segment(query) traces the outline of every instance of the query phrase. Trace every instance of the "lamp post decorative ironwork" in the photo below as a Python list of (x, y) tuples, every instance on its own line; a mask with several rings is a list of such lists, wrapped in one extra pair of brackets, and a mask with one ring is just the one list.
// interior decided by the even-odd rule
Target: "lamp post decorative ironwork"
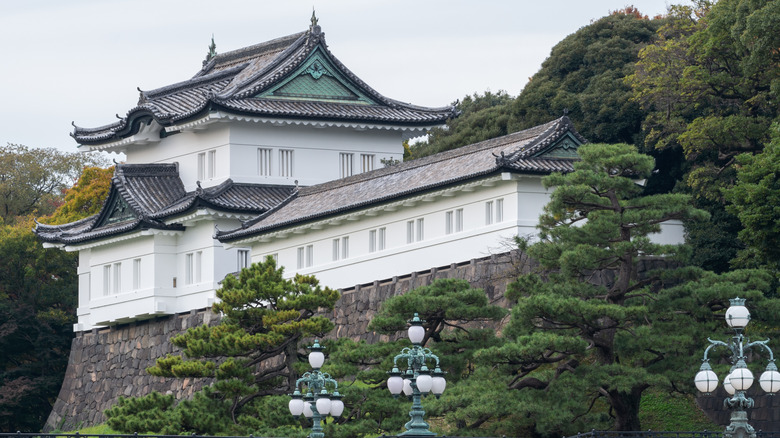
[[(289, 409), (292, 415), (297, 418), (301, 415), (312, 419), (310, 438), (324, 438), (321, 422), (328, 415), (335, 417), (340, 416), (344, 409), (344, 404), (338, 391), (338, 383), (327, 373), (319, 371), (324, 363), (323, 349), (315, 338), (314, 344), (310, 347), (310, 353), (308, 357), (309, 364), (314, 370), (305, 373), (296, 382), (296, 388), (289, 403)], [(332, 394), (328, 392), (327, 385), (333, 388)]]
[[(423, 420), (425, 413), (421, 401), (422, 396), (432, 392), (438, 399), (446, 387), (446, 381), (443, 373), (439, 366), (439, 358), (432, 353), (430, 349), (421, 346), (425, 333), (423, 326), (424, 321), (415, 313), (413, 318), (409, 322), (410, 326), (407, 334), (413, 345), (411, 348), (404, 348), (393, 360), (394, 365), (387, 382), (388, 388), (395, 398), (402, 393), (412, 398), (413, 402), (409, 415), (412, 419), (405, 424), (406, 431), (400, 434), (404, 436), (435, 436), (436, 434), (429, 430), (429, 424)], [(406, 360), (407, 368), (405, 372), (401, 372), (398, 367), (398, 360)], [(432, 360), (436, 362), (433, 371), (428, 368), (427, 363)]]
[(731, 353), (729, 360), (732, 364), (729, 374), (724, 378), (723, 384), (724, 388), (729, 395), (724, 401), (724, 406), (732, 409), (731, 422), (724, 432), (724, 438), (756, 438), (755, 429), (748, 423), (746, 409), (754, 407), (754, 400), (746, 395), (746, 391), (753, 383), (754, 377), (746, 364), (746, 353), (754, 347), (759, 347), (769, 353), (769, 361), (766, 369), (759, 378), (759, 383), (763, 390), (771, 394), (776, 393), (780, 388), (780, 373), (777, 368), (772, 350), (767, 345), (769, 339), (752, 342), (742, 334), (750, 319), (750, 313), (744, 304), (746, 300), (738, 297), (730, 300), (730, 306), (727, 310), (725, 317), (727, 324), (734, 330), (735, 334), (728, 343), (708, 338), (710, 344), (705, 350), (700, 370), (695, 377), (695, 385), (699, 391), (708, 394), (715, 390), (718, 384), (718, 378), (710, 366), (708, 355), (710, 350), (715, 347), (726, 347)]

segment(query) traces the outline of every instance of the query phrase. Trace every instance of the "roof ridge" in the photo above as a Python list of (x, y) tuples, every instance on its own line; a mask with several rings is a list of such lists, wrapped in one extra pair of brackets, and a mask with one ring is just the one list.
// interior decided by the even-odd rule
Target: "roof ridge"
[(225, 69), (216, 71), (203, 76), (199, 76), (154, 89), (145, 91), (139, 89), (143, 98), (150, 99), (161, 97), (165, 95), (170, 94), (193, 85), (198, 85), (217, 81), (221, 79), (225, 76), (229, 76), (236, 71), (241, 71), (243, 64), (241, 64)]
[(488, 149), (514, 142), (521, 134), (525, 134), (539, 126), (523, 130), (486, 140), (452, 149), (417, 159), (354, 175), (349, 177), (327, 182), (313, 186), (305, 187), (301, 189), (301, 196), (307, 196), (339, 187), (345, 187), (352, 184), (357, 184), (374, 179), (383, 177), (389, 174), (397, 173), (443, 161), (452, 159), (477, 152), (483, 149)]
[(249, 56), (261, 54), (272, 50), (278, 48), (282, 47), (282, 44), (290, 40), (294, 41), (298, 39), (308, 31), (302, 31), (249, 46), (218, 54), (211, 58), (193, 78), (201, 76), (214, 67), (219, 64)]

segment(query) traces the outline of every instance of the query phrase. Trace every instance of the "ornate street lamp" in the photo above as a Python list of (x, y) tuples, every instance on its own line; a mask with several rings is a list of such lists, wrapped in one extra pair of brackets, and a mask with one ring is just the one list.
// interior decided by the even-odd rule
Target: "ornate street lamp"
[[(289, 409), (292, 415), (296, 418), (303, 414), (307, 418), (312, 418), (312, 426), (310, 438), (324, 438), (321, 422), (325, 416), (330, 415), (335, 418), (341, 415), (344, 409), (344, 404), (338, 391), (338, 383), (330, 375), (319, 371), (324, 362), (323, 346), (322, 348), (316, 339), (314, 343), (310, 348), (311, 352), (308, 357), (309, 363), (314, 371), (305, 373), (296, 382), (296, 388), (289, 403)], [(328, 392), (326, 385), (333, 387), (333, 393)]]
[(713, 347), (720, 346), (728, 348), (731, 352), (730, 361), (732, 365), (729, 374), (725, 377), (723, 382), (724, 388), (729, 395), (724, 401), (724, 405), (732, 409), (731, 422), (724, 432), (724, 438), (756, 438), (755, 429), (748, 424), (746, 409), (753, 408), (754, 400), (746, 396), (746, 392), (755, 379), (752, 373), (747, 367), (745, 360), (747, 351), (754, 347), (762, 347), (769, 355), (769, 362), (764, 373), (759, 378), (759, 383), (763, 390), (769, 393), (776, 393), (780, 388), (780, 375), (774, 359), (772, 350), (766, 345), (769, 340), (751, 342), (743, 336), (743, 331), (750, 319), (750, 313), (744, 305), (745, 299), (738, 298), (730, 299), (730, 306), (725, 315), (727, 323), (736, 333), (728, 343), (720, 341), (709, 339), (710, 345), (705, 350), (700, 370), (695, 377), (695, 384), (698, 390), (706, 394), (713, 392), (718, 385), (718, 376), (713, 372), (709, 362), (708, 353)]
[[(432, 353), (430, 349), (421, 346), (425, 332), (423, 322), (416, 312), (409, 322), (408, 336), (413, 345), (411, 348), (404, 348), (394, 359), (394, 365), (387, 382), (388, 388), (395, 398), (402, 393), (412, 397), (413, 404), (409, 414), (411, 420), (405, 424), (406, 431), (399, 435), (418, 436), (434, 436), (437, 435), (429, 430), (429, 425), (423, 419), (425, 413), (421, 403), (421, 396), (431, 393), (438, 398), (443, 392), (446, 386), (444, 374), (439, 367), (439, 358)], [(406, 359), (408, 368), (402, 373), (398, 367), (398, 359)], [(425, 363), (431, 360), (435, 360), (435, 366), (432, 373)]]

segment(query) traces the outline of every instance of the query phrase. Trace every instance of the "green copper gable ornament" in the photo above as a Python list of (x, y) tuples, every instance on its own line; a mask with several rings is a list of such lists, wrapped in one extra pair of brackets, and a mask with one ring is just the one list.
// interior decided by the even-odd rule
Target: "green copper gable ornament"
[(217, 55), (216, 48), (215, 39), (214, 41), (214, 36), (212, 33), (211, 43), (208, 48), (207, 56), (206, 57), (204, 61), (204, 65), (207, 63)]

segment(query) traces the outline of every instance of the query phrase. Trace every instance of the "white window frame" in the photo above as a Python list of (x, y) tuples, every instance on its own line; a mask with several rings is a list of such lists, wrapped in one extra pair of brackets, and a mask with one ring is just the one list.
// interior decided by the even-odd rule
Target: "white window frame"
[(343, 153), (339, 153), (339, 172), (340, 178), (345, 178), (353, 175), (354, 165), (353, 167), (354, 159), (354, 153), (345, 153), (341, 152)]
[(494, 202), (492, 200), (490, 201), (486, 201), (485, 204), (485, 225), (489, 225), (493, 224), (494, 220), (493, 210), (494, 206)]
[(186, 253), (185, 256), (185, 285), (190, 285), (194, 283), (194, 253)]
[(266, 148), (257, 148), (257, 162), (258, 168), (257, 174), (260, 176), (272, 176), (272, 149)]
[(142, 259), (138, 258), (133, 260), (133, 290), (138, 290), (141, 286), (141, 267)]
[(340, 257), (341, 252), (340, 251), (340, 245), (341, 239), (337, 238), (332, 240), (332, 260), (334, 261), (338, 261)]
[(118, 262), (113, 264), (113, 294), (117, 294), (121, 293), (122, 289), (121, 263), (122, 262)]
[(375, 229), (369, 231), (369, 253), (372, 253), (377, 251), (377, 230)]
[(368, 172), (374, 170), (375, 166), (375, 154), (361, 154), (361, 172), (363, 173)]
[(297, 269), (303, 269), (305, 266), (305, 248), (303, 247), (298, 247), (297, 250)]
[(454, 231), (454, 212), (452, 211), (446, 211), (445, 214), (445, 234), (452, 234)]
[(503, 222), (504, 218), (504, 199), (500, 198), (496, 200), (495, 211), (495, 223), (499, 223)]
[(386, 247), (386, 227), (382, 227), (378, 229), (377, 240), (377, 250), (380, 251), (384, 250)]
[(349, 236), (345, 236), (343, 237), (342, 238), (342, 243), (341, 247), (342, 251), (341, 258), (345, 259), (349, 258)]
[(410, 244), (414, 242), (414, 220), (410, 220), (412, 221), (407, 221), (406, 228), (407, 240), (407, 244)]
[(424, 240), (424, 218), (418, 218), (416, 221), (416, 241), (418, 242)]
[(279, 176), (284, 177), (292, 177), (294, 172), (293, 171), (294, 150), (288, 149), (279, 149)]
[(461, 232), (463, 231), (464, 221), (464, 212), (463, 208), (460, 208), (455, 210), (455, 232)]
[(237, 271), (239, 272), (243, 269), (249, 267), (250, 263), (249, 264), (250, 256), (250, 249), (237, 249)]
[(198, 153), (197, 158), (197, 180), (201, 181), (205, 180), (206, 176), (206, 152), (201, 152), (203, 153)]
[(305, 253), (305, 267), (309, 267), (313, 266), (313, 244), (311, 244), (306, 246)]
[(211, 179), (215, 178), (216, 174), (216, 150), (209, 150), (208, 153), (208, 158), (207, 162), (208, 166), (207, 171), (207, 179)]
[(108, 264), (103, 266), (103, 296), (109, 296), (111, 292), (112, 280), (111, 282), (112, 264)]
[(194, 283), (202, 283), (202, 267), (203, 251), (195, 251), (195, 260)]

